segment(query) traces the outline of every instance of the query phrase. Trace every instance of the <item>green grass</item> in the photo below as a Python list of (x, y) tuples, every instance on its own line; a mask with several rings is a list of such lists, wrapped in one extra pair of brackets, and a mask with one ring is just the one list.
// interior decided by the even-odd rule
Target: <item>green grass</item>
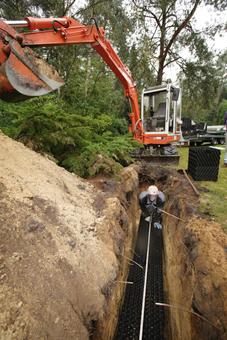
[[(224, 166), (224, 155), (225, 151), (221, 149), (221, 156), (219, 168), (219, 176), (217, 182), (209, 181), (203, 181), (195, 182), (196, 187), (200, 190), (200, 205), (198, 210), (199, 212), (208, 216), (212, 218), (219, 223), (220, 223), (224, 231), (227, 232), (227, 167)], [(180, 162), (178, 168), (181, 169), (187, 169), (188, 163), (188, 152), (190, 148), (186, 147), (179, 148), (180, 158)]]

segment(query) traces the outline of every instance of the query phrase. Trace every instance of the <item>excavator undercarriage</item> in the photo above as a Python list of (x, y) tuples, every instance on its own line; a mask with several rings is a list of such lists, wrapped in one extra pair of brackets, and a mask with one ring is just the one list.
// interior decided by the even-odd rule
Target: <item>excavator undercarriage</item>
[(180, 157), (177, 150), (176, 146), (172, 144), (169, 145), (163, 146), (154, 146), (142, 147), (137, 149), (131, 153), (132, 158), (136, 160), (143, 161), (150, 163), (169, 165), (176, 165), (179, 163), (179, 159)]

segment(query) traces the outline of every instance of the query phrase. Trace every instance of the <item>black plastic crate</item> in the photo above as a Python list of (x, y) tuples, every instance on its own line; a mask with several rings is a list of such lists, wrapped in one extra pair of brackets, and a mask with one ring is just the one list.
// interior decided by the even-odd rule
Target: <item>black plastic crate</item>
[(220, 159), (220, 150), (208, 147), (193, 147), (189, 149), (189, 165), (193, 165), (208, 166), (215, 166), (219, 165)]
[(208, 147), (194, 147), (189, 149), (188, 168), (188, 172), (192, 177), (195, 180), (200, 181), (204, 180), (205, 181), (217, 181), (218, 177), (220, 157), (220, 150)]

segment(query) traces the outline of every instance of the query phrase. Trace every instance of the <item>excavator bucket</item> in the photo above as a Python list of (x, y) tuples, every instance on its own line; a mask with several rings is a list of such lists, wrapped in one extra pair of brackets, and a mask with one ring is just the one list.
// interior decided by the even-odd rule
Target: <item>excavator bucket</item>
[(41, 96), (57, 89), (64, 84), (63, 80), (59, 76), (55, 69), (49, 65), (28, 47), (23, 48), (17, 41), (12, 39), (9, 43), (10, 49), (9, 55), (5, 62), (0, 67), (0, 98), (6, 101), (18, 101), (27, 99), (36, 96)]

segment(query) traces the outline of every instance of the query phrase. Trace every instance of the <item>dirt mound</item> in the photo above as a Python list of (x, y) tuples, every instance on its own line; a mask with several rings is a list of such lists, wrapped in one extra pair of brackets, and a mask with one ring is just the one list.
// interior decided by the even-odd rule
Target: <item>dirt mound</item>
[[(107, 288), (116, 281), (119, 269), (119, 261), (114, 253), (120, 252), (119, 247), (124, 248), (124, 241), (129, 240), (128, 234), (132, 234), (132, 225), (120, 202), (117, 198), (110, 198), (106, 199), (105, 194), (99, 191), (92, 185), (59, 167), (51, 161), (39, 155), (0, 133), (1, 152), (0, 159), (0, 219), (1, 223), (0, 234), (0, 339), (88, 339), (94, 323), (103, 318), (108, 311)], [(125, 217), (122, 223), (121, 214)], [(134, 176), (136, 182), (136, 172)]]

